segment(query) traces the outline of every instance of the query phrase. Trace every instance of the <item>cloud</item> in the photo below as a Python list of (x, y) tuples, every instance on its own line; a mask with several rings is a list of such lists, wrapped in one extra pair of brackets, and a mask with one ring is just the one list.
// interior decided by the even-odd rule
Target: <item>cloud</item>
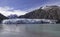
[(24, 11), (30, 12), (38, 9), (42, 6), (36, 6), (38, 7), (34, 7), (26, 10)]
[(11, 14), (17, 14), (18, 16), (23, 15), (27, 13), (26, 11), (18, 10), (14, 10), (14, 8), (11, 8), (7, 6), (3, 7), (0, 7), (0, 13), (6, 16), (10, 15)]
[(43, 5), (43, 6), (50, 5), (56, 5), (60, 6), (60, 0), (59, 1), (55, 0), (54, 2), (47, 2), (44, 4)]

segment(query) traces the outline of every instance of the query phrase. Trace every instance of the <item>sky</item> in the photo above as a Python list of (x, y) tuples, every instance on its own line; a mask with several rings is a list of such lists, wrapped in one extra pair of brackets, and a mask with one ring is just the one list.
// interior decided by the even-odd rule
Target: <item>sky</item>
[(0, 13), (1, 13), (6, 16), (7, 16), (11, 14), (17, 14), (19, 17), (19, 15), (23, 15), (29, 12), (30, 11), (40, 8), (41, 6), (50, 5), (60, 5), (60, 0), (0, 0)]

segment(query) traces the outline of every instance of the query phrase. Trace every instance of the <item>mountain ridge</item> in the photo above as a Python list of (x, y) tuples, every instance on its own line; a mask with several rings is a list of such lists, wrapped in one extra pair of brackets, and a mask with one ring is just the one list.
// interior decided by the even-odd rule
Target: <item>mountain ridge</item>
[(46, 8), (40, 7), (40, 8), (30, 12), (24, 15), (19, 16), (19, 18), (23, 18), (36, 19), (52, 19), (56, 20), (60, 19), (60, 6), (52, 5), (54, 6), (46, 6)]

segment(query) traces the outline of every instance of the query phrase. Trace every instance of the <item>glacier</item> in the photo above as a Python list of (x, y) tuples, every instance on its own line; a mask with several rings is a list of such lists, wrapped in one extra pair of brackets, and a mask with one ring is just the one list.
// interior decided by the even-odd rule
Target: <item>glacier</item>
[(23, 18), (19, 19), (7, 19), (2, 21), (2, 24), (55, 24), (56, 22), (56, 20), (52, 20), (46, 19), (26, 19)]

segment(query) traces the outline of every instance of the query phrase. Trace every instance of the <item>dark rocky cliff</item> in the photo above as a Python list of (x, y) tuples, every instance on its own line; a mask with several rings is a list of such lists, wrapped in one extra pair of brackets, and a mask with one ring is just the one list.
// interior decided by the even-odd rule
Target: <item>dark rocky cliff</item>
[(8, 18), (0, 13), (0, 22), (1, 24), (2, 20), (7, 19), (8, 19)]

